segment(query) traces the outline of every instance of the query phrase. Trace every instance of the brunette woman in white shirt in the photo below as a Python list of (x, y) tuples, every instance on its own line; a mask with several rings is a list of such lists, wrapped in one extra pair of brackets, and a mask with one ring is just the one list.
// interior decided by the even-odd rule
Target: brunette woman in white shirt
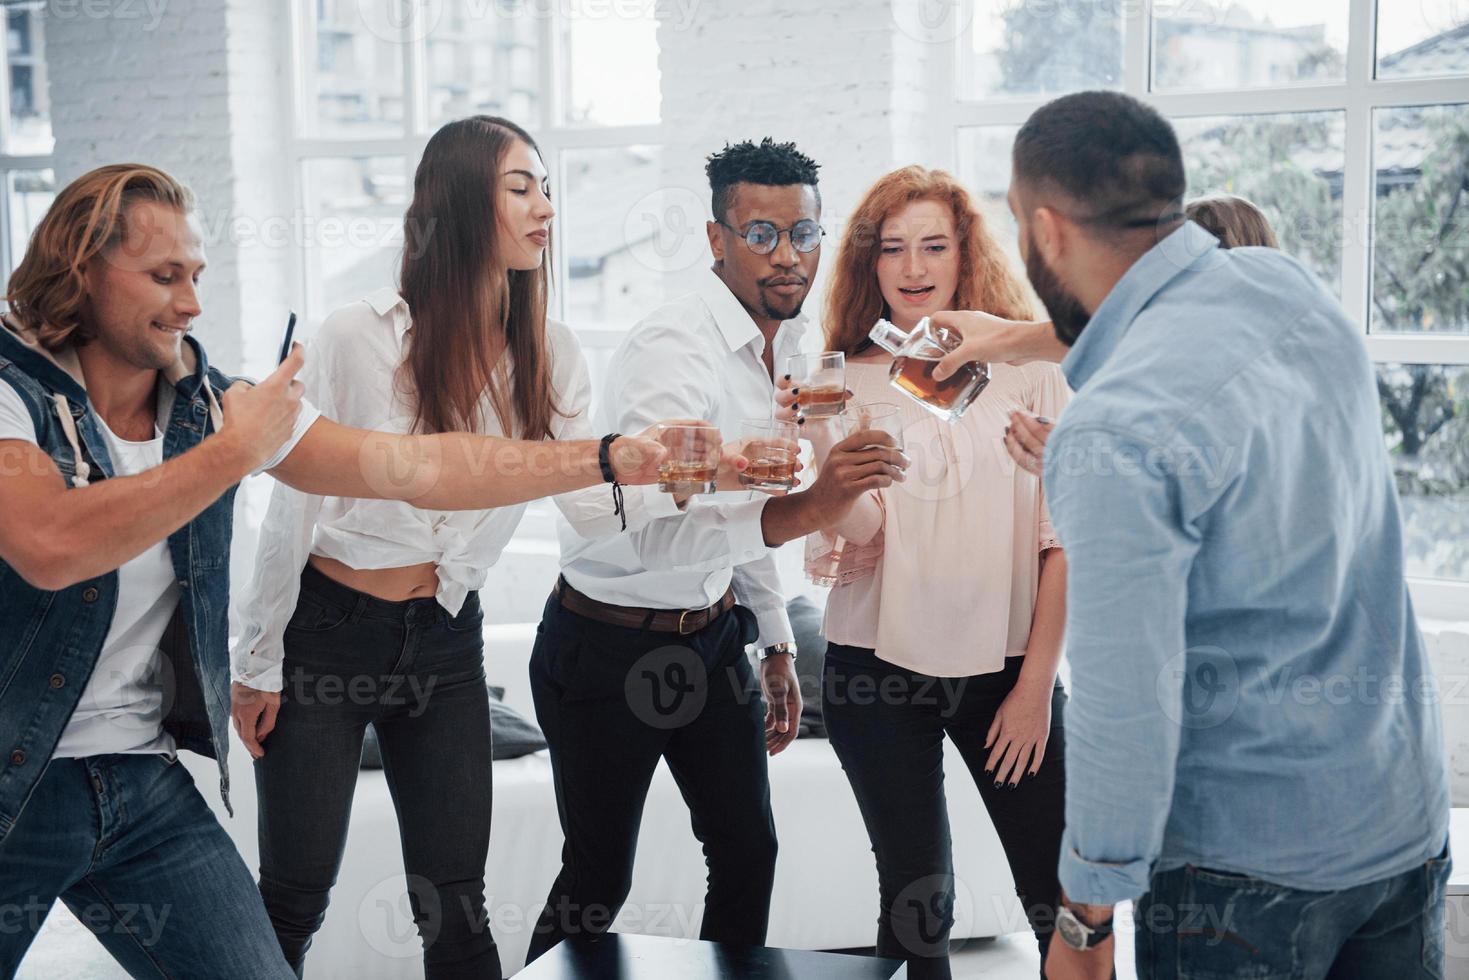
[[(243, 605), (243, 629), (233, 657), (236, 727), (256, 762), (262, 894), (286, 958), (299, 973), (339, 870), (366, 725), (373, 724), (399, 820), (410, 902), (423, 942), (427, 978), (500, 977), (500, 962), (484, 908), (484, 880), (491, 816), (491, 740), (478, 591), (518, 523), (525, 505), (475, 511), (433, 512), (391, 502), (305, 495), (283, 485), (276, 488), (263, 526), (254, 578)], [(385, 287), (327, 316), (313, 342), (302, 380), (315, 405), (338, 422), (398, 432), (468, 431), (530, 439), (590, 438), (588, 374), (574, 336), (565, 325), (547, 321), (546, 253), (552, 215), (545, 165), (530, 135), (506, 119), (478, 116), (447, 124), (426, 144), (407, 215), (399, 289)], [(654, 487), (627, 487), (620, 508), (605, 487), (555, 498), (568, 519), (586, 536), (617, 532), (678, 508)], [(487, 479), (502, 461), (484, 459)]]
[[(992, 365), (992, 381), (957, 423), (950, 426), (889, 386), (890, 356), (865, 338), (879, 316), (909, 331), (922, 316), (949, 309), (981, 309), (1017, 321), (1031, 318), (1030, 299), (964, 189), (946, 173), (911, 166), (882, 177), (859, 205), (844, 235), (826, 307), (826, 349), (847, 353), (847, 383), (857, 403), (890, 402), (900, 408), (911, 465), (906, 483), (868, 493), (843, 522), (809, 541), (813, 563), (843, 539), (842, 555), (827, 608), (823, 713), (829, 736), (851, 783), (871, 838), (879, 875), (878, 955), (905, 959), (914, 978), (949, 978), (948, 941), (956, 890), (943, 781), (944, 737), (952, 739), (976, 782), (1003, 845), (1021, 899), (1044, 954), (1059, 888), (1056, 871), (1064, 814), (1062, 707), (1066, 697), (1056, 678), (1064, 626), (1065, 559), (1050, 529), (1038, 478), (1015, 465), (1002, 447), (1009, 413), (1017, 409), (1055, 418), (1068, 398), (1066, 383), (1055, 364)], [(801, 423), (820, 458), (833, 438), (828, 422), (812, 418)], [(792, 402), (788, 383), (777, 399), (785, 406)]]

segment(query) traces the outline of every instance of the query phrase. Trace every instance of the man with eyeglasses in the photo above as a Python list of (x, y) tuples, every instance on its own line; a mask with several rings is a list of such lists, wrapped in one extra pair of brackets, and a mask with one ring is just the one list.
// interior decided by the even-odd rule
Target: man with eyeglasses
[[(706, 855), (708, 888), (700, 939), (760, 946), (765, 936), (777, 853), (766, 761), (795, 739), (801, 708), (792, 632), (772, 548), (842, 520), (859, 495), (901, 479), (908, 462), (884, 434), (863, 431), (838, 444), (809, 489), (784, 496), (730, 492), (666, 499), (666, 515), (599, 542), (585, 539), (561, 522), (562, 575), (546, 605), (530, 667), (537, 714), (549, 745), (565, 842), (562, 866), (531, 939), (532, 960), (564, 938), (607, 931), (628, 895), (644, 801), (660, 758), (665, 760), (691, 811), (692, 825)], [(772, 418), (775, 377), (799, 348), (805, 325), (800, 312), (819, 262), (822, 231), (816, 164), (790, 144), (766, 140), (727, 146), (707, 161), (714, 219), (706, 225), (714, 261), (691, 294), (665, 305), (636, 325), (614, 354), (605, 374), (597, 420), (625, 430), (644, 418), (690, 417), (714, 420), (726, 434), (740, 431), (742, 420)], [(760, 654), (758, 689), (745, 650), (754, 641)]]

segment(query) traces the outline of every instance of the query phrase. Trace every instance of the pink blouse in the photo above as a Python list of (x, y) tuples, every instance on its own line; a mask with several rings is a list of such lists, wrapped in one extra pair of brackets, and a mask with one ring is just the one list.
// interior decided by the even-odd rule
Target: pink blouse
[[(878, 658), (930, 676), (968, 676), (1002, 670), (1005, 658), (1025, 653), (1037, 594), (1041, 551), (1057, 547), (1038, 478), (1016, 465), (1002, 444), (1010, 411), (1024, 409), (1056, 420), (1071, 393), (1057, 364), (992, 365), (992, 381), (956, 425), (936, 418), (888, 384), (889, 359), (848, 361), (846, 378), (858, 404), (883, 401), (900, 407), (905, 430), (905, 448), (912, 461), (905, 482), (863, 497), (840, 529), (847, 535), (825, 615), (824, 632), (830, 642), (875, 649)], [(808, 571), (830, 549), (836, 536), (831, 528), (807, 539)], [(818, 453), (825, 453), (827, 441), (813, 430)]]

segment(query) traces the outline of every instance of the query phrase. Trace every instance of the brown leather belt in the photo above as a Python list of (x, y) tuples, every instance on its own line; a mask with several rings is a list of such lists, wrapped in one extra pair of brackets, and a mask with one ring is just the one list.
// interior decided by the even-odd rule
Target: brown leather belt
[(552, 593), (558, 598), (562, 606), (573, 613), (613, 625), (642, 630), (687, 635), (701, 630), (734, 606), (736, 602), (732, 589), (727, 590), (723, 597), (712, 606), (691, 610), (674, 610), (633, 607), (603, 603), (575, 590), (563, 578), (559, 578)]

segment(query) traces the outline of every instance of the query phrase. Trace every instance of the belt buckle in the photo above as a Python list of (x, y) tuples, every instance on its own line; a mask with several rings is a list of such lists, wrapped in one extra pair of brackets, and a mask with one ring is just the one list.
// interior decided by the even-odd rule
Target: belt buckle
[(677, 629), (679, 635), (688, 635), (696, 630), (685, 630), (685, 618), (692, 613), (700, 612), (691, 610), (685, 610), (681, 612), (678, 622)]

